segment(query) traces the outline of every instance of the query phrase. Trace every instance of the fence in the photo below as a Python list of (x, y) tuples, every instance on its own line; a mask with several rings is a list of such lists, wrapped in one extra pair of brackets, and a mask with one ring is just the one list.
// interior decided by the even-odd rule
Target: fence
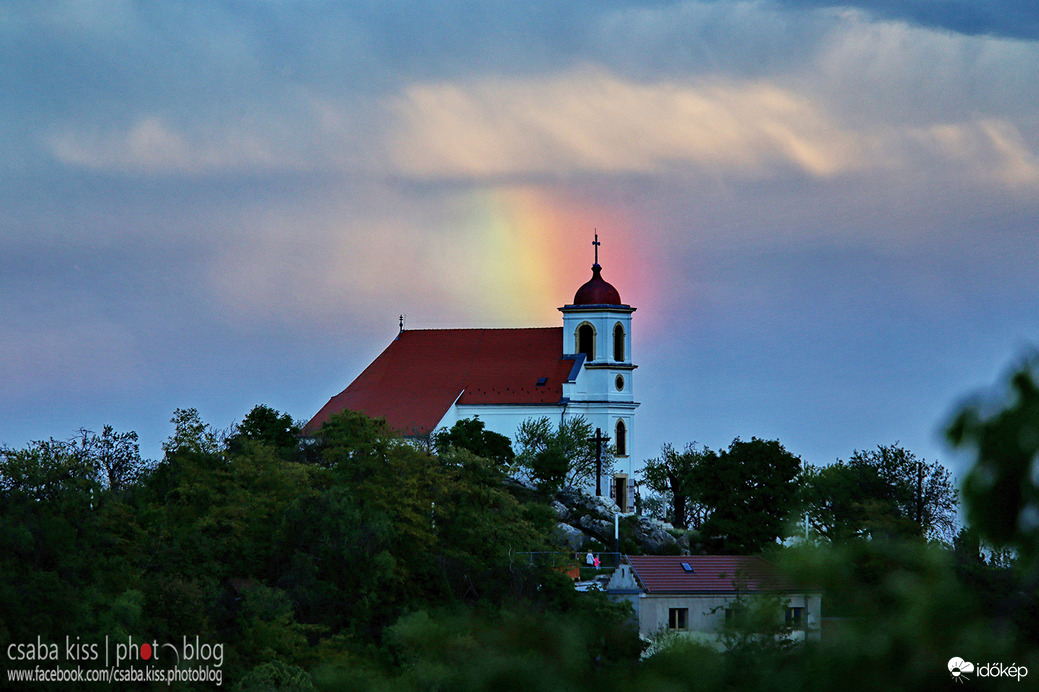
[(555, 568), (569, 566), (615, 569), (621, 564), (622, 554), (615, 552), (573, 552), (543, 551), (541, 552), (529, 552), (513, 553), (513, 561), (526, 561), (528, 564)]

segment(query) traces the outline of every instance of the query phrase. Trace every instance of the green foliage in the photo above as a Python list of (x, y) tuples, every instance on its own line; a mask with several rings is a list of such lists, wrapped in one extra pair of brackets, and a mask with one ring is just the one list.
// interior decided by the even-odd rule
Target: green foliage
[(719, 643), (723, 648), (731, 682), (737, 689), (752, 687), (759, 682), (760, 670), (780, 665), (791, 658), (799, 643), (792, 638), (793, 628), (786, 621), (784, 617), (788, 599), (780, 594), (739, 592), (734, 600), (725, 606), (728, 612), (726, 623), (720, 634)]
[(659, 458), (647, 460), (643, 478), (649, 488), (663, 497), (669, 509), (665, 516), (677, 527), (684, 529), (692, 525), (700, 531), (700, 548), (707, 553), (738, 554), (755, 553), (774, 543), (783, 533), (783, 526), (796, 508), (797, 490), (796, 478), (800, 469), (800, 459), (789, 453), (777, 440), (767, 441), (754, 438), (746, 443), (737, 437), (728, 449), (719, 452), (689, 444), (681, 453), (666, 443)]
[[(596, 443), (592, 440), (593, 432), (589, 423), (582, 417), (569, 418), (554, 428), (547, 417), (524, 420), (517, 433), (516, 441), (520, 451), (516, 456), (518, 467), (547, 492), (554, 492), (563, 487), (576, 486), (595, 480), (597, 466), (596, 453)], [(613, 453), (611, 448), (604, 446), (601, 453), (602, 475), (605, 479), (612, 476)]]
[(930, 464), (916, 458), (914, 454), (896, 445), (882, 446), (868, 452), (855, 452), (849, 460), (849, 467), (854, 470), (857, 484), (864, 496), (874, 503), (874, 507), (865, 507), (865, 526), (872, 535), (911, 536), (951, 540), (954, 531), (958, 494), (951, 482), (949, 472), (938, 461)]
[(727, 450), (717, 453), (704, 450), (701, 460), (694, 468), (690, 478), (696, 500), (707, 508), (709, 513), (701, 528), (703, 546), (707, 553), (726, 554), (752, 554), (776, 543), (783, 532), (783, 525), (796, 507), (797, 488), (796, 479), (800, 471), (801, 460), (789, 452), (776, 440), (768, 441), (755, 438), (748, 442), (736, 438)]
[(494, 461), (503, 468), (509, 468), (515, 459), (515, 455), (508, 437), (492, 431), (486, 430), (483, 422), (476, 417), (459, 420), (449, 429), (439, 431), (435, 433), (433, 442), (438, 454), (447, 454), (452, 448), (467, 450), (478, 456)]
[[(1009, 389), (982, 401), (965, 405), (948, 428), (949, 439), (956, 445), (974, 450), (977, 459), (964, 484), (967, 517), (976, 536), (960, 541), (960, 555), (972, 555), (960, 565), (968, 578), (987, 587), (983, 592), (993, 594), (992, 606), (1010, 611), (1014, 623), (1029, 641), (1039, 647), (1039, 388), (1036, 383), (1034, 358), (1011, 374)], [(982, 540), (994, 547), (987, 562), (978, 559), (978, 546)]]
[(301, 459), (300, 450), (300, 438), (302, 427), (287, 414), (283, 414), (265, 405), (257, 405), (249, 412), (227, 440), (228, 450), (232, 453), (241, 453), (247, 444), (258, 444), (273, 448), (281, 459), (289, 461)]
[(237, 663), (246, 667), (274, 660), (281, 661), (298, 661), (303, 659), (307, 644), (306, 634), (309, 629), (297, 622), (291, 600), (284, 591), (259, 583), (245, 585), (242, 590), (240, 607), (236, 616), (238, 634), (234, 650), (239, 655)]
[(105, 425), (100, 436), (88, 430), (81, 430), (81, 446), (86, 454), (96, 460), (96, 464), (103, 484), (117, 494), (131, 486), (146, 469), (146, 464), (140, 457), (137, 434), (133, 431), (118, 433), (109, 425)]
[(315, 436), (316, 447), (314, 451), (322, 464), (331, 467), (351, 458), (365, 458), (377, 453), (384, 453), (388, 447), (401, 443), (400, 436), (391, 430), (384, 419), (374, 419), (353, 411), (344, 411), (329, 418), (322, 426)]
[(96, 583), (102, 563), (92, 558), (105, 543), (107, 531), (97, 523), (97, 510), (103, 498), (99, 460), (89, 452), (84, 438), (65, 441), (52, 439), (32, 443), (25, 449), (0, 448), (0, 572), (3, 576), (0, 592), (0, 628), (14, 638), (65, 635), (96, 607), (95, 598), (81, 598), (75, 585)]
[[(389, 433), (384, 423), (353, 414), (330, 419), (302, 456), (287, 454), (291, 421), (285, 415), (257, 406), (222, 448), (214, 431), (191, 410), (178, 410), (164, 460), (151, 468), (138, 460), (135, 436), (106, 430), (65, 442), (50, 440), (0, 452), (0, 651), (10, 642), (61, 641), (67, 634), (176, 642), (185, 636), (226, 645), (225, 684), (234, 689), (473, 690), (831, 690), (932, 690), (951, 684), (946, 664), (951, 656), (1039, 669), (1039, 615), (1035, 479), (1039, 394), (1031, 380), (1014, 380), (1017, 396), (1003, 410), (970, 408), (953, 425), (954, 440), (977, 447), (979, 458), (965, 497), (977, 530), (961, 532), (949, 548), (917, 538), (939, 523), (918, 510), (921, 496), (903, 492), (944, 476), (906, 453), (882, 447), (841, 464), (827, 483), (812, 481), (832, 502), (818, 521), (833, 529), (831, 544), (774, 550), (778, 564), (794, 581), (813, 584), (825, 594), (823, 640), (791, 646), (781, 619), (782, 598), (741, 596), (753, 617), (722, 634), (723, 652), (669, 634), (643, 660), (630, 609), (600, 593), (578, 593), (551, 560), (533, 560), (529, 553), (548, 550), (556, 515), (536, 494), (517, 496), (505, 489), (502, 466), (454, 442), (433, 456)], [(754, 440), (718, 452), (698, 450), (682, 489), (708, 512), (702, 530), (707, 546), (748, 552), (774, 543), (782, 520), (796, 504), (790, 490), (800, 462), (774, 441)], [(534, 456), (554, 446), (565, 460), (588, 450), (589, 429), (568, 432), (565, 440), (545, 421), (527, 451)], [(912, 520), (918, 531), (880, 530), (891, 514)], [(565, 481), (549, 464), (545, 484)], [(1008, 498), (999, 494), (1015, 483), (1022, 487)], [(890, 502), (883, 511), (862, 497)], [(851, 540), (866, 528), (874, 540)]]
[(694, 443), (689, 443), (682, 452), (677, 452), (671, 444), (663, 444), (660, 457), (646, 460), (643, 479), (651, 490), (661, 495), (671, 508), (666, 517), (674, 526), (684, 529), (689, 527), (691, 517), (693, 526), (699, 527), (703, 518), (702, 507), (690, 507), (691, 499), (696, 495), (695, 479), (698, 467), (706, 462), (715, 453), (705, 447), (697, 449)]
[(592, 609), (567, 614), (499, 609), (482, 612), (451, 610), (421, 610), (404, 616), (387, 630), (387, 642), (399, 663), (395, 670), (387, 673), (372, 671), (360, 675), (355, 671), (321, 671), (317, 676), (324, 689), (393, 690), (543, 690), (622, 689), (616, 684), (630, 675), (630, 663), (642, 648), (632, 627), (619, 623), (614, 631), (605, 622), (617, 623), (617, 608), (594, 596), (593, 601), (610, 610), (605, 621)]
[(211, 455), (220, 452), (216, 434), (211, 426), (202, 422), (201, 418), (197, 410), (193, 408), (183, 409), (177, 408), (170, 422), (174, 424), (175, 429), (170, 438), (163, 442), (162, 446), (167, 458), (179, 454)]
[(955, 445), (975, 449), (977, 461), (963, 483), (969, 522), (986, 539), (998, 546), (1014, 547), (1030, 558), (1039, 558), (1039, 478), (1035, 471), (1039, 454), (1039, 387), (1036, 383), (1035, 364), (1031, 361), (1011, 375), (1010, 390), (1006, 395), (991, 397), (995, 402), (986, 406), (980, 402), (965, 406), (948, 428), (948, 437)]
[(951, 540), (954, 532), (959, 492), (953, 487), (948, 470), (938, 462), (928, 463), (917, 459), (914, 454), (896, 445), (890, 445), (866, 452), (856, 451), (847, 462), (841, 461), (822, 467), (805, 466), (801, 476), (802, 499), (812, 529), (828, 540), (874, 537), (903, 538), (920, 537), (932, 540)]
[(237, 682), (232, 689), (236, 692), (317, 692), (310, 674), (305, 670), (296, 666), (292, 666), (276, 660), (262, 663), (254, 667)]

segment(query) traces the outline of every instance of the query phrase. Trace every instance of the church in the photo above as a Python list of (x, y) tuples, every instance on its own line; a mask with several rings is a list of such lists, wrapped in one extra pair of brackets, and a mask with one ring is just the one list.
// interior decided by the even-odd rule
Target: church
[(548, 417), (554, 425), (572, 417), (583, 416), (595, 430), (610, 438), (615, 449), (614, 476), (601, 482), (624, 513), (633, 511), (635, 474), (642, 470), (631, 454), (635, 432), (634, 370), (631, 333), (633, 307), (622, 302), (618, 290), (604, 279), (598, 260), (599, 241), (596, 235), (592, 277), (577, 290), (572, 303), (560, 307), (562, 326), (506, 329), (404, 329), (403, 323), (395, 339), (346, 389), (332, 398), (304, 427), (304, 434), (316, 432), (329, 416), (347, 410), (386, 420), (389, 426), (406, 437), (427, 438), (438, 428), (448, 428), (461, 419), (477, 417), (486, 428), (514, 439), (520, 424), (527, 419)]

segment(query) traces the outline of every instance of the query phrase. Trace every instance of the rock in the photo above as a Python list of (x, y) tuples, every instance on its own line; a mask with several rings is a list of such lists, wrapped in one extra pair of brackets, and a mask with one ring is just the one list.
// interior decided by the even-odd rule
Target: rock
[(562, 522), (558, 522), (556, 527), (557, 531), (557, 537), (560, 543), (566, 546), (575, 552), (580, 550), (582, 546), (589, 538), (579, 529)]
[(556, 499), (567, 507), (576, 507), (584, 504), (584, 498), (588, 497), (579, 489), (574, 487), (566, 487), (559, 490), (556, 495)]
[(613, 544), (614, 527), (612, 519), (610, 520), (599, 518), (593, 515), (584, 515), (577, 520), (577, 525), (580, 529), (605, 545), (609, 546)]
[(619, 513), (619, 507), (609, 498), (605, 496), (592, 496), (577, 488), (569, 487), (560, 490), (555, 497), (556, 501), (568, 508), (571, 518), (591, 514), (601, 519), (612, 518), (615, 513)]
[(589, 496), (592, 511), (602, 515), (611, 517), (615, 514), (620, 513), (620, 508), (613, 500), (606, 496)]
[[(619, 507), (608, 497), (590, 495), (577, 488), (569, 487), (560, 489), (551, 505), (560, 521), (560, 532), (566, 532), (565, 545), (572, 546), (576, 543), (578, 533), (582, 536), (581, 542), (593, 538), (611, 549), (614, 544), (614, 527), (615, 515), (619, 513)], [(634, 517), (622, 516), (624, 538), (629, 538), (639, 546), (639, 551), (648, 554), (676, 554), (689, 548), (688, 537), (682, 544), (669, 532), (674, 530), (671, 524), (647, 517)]]
[(646, 554), (678, 553), (678, 543), (675, 537), (662, 528), (647, 521), (640, 520), (634, 525), (631, 537), (641, 548)]

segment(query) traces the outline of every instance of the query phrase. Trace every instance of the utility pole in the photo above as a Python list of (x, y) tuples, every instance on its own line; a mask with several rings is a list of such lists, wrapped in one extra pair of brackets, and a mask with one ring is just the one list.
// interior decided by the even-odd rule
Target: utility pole
[(924, 502), (923, 491), (924, 469), (922, 461), (917, 461), (917, 468), (916, 510), (916, 522), (922, 534), (924, 533), (923, 528), (923, 516)]

